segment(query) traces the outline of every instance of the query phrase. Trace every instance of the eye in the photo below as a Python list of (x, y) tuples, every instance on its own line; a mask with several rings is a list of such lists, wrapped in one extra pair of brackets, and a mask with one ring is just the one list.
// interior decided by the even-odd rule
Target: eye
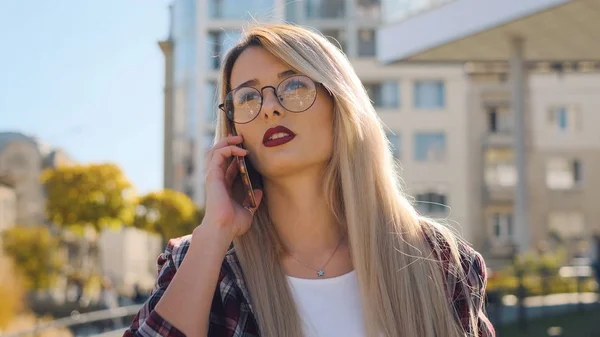
[(286, 92), (290, 92), (306, 88), (306, 86), (304, 82), (300, 80), (292, 80), (285, 84), (285, 90)]
[(236, 103), (240, 104), (247, 103), (251, 101), (255, 100), (258, 98), (258, 94), (256, 92), (252, 91), (245, 91), (247, 92), (242, 92), (238, 94), (236, 99)]

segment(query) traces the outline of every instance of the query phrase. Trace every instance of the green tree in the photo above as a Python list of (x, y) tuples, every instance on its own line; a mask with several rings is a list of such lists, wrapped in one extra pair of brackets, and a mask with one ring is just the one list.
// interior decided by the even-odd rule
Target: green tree
[(150, 193), (141, 197), (136, 208), (136, 214), (134, 220), (134, 227), (160, 234), (163, 240), (167, 241), (168, 239), (185, 235), (192, 233), (193, 229), (198, 225), (203, 215), (202, 211), (198, 210), (190, 198), (182, 193), (171, 190), (162, 190), (164, 191)]
[(90, 164), (61, 167), (45, 171), (41, 177), (47, 192), (47, 212), (50, 220), (63, 227), (68, 227), (76, 232), (87, 225), (92, 225), (98, 232), (102, 227), (119, 226), (132, 223), (133, 217), (133, 211), (132, 186), (120, 169), (115, 164)]
[(19, 226), (8, 229), (4, 232), (2, 238), (4, 250), (7, 256), (13, 260), (16, 268), (23, 275), (25, 288), (32, 290), (46, 289), (52, 286), (63, 265), (63, 262), (58, 255), (59, 245), (59, 239), (51, 234), (48, 228), (44, 226), (30, 227), (24, 227)]

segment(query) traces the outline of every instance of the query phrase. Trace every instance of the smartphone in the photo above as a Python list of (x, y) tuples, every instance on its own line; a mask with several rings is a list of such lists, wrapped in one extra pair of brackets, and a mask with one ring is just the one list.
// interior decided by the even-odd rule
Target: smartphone
[[(243, 185), (244, 185), (245, 192), (250, 201), (250, 206), (253, 208), (257, 207), (257, 204), (253, 186), (260, 187), (262, 186), (260, 176), (256, 170), (252, 167), (251, 163), (246, 161), (245, 157), (241, 156), (235, 156), (239, 169), (239, 175)], [(234, 128), (232, 128), (234, 135), (237, 135)], [(240, 143), (239, 148), (244, 148)]]

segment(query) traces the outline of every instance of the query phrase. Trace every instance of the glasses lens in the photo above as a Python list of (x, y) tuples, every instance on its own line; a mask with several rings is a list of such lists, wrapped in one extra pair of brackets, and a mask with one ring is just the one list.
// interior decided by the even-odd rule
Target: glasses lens
[(248, 87), (243, 87), (229, 93), (226, 97), (226, 105), (229, 117), (236, 123), (246, 123), (254, 119), (261, 107), (261, 95), (256, 89)]
[(310, 108), (316, 99), (316, 87), (314, 82), (309, 78), (305, 76), (293, 76), (280, 83), (277, 91), (279, 100), (281, 104), (286, 110), (294, 112), (301, 112)]

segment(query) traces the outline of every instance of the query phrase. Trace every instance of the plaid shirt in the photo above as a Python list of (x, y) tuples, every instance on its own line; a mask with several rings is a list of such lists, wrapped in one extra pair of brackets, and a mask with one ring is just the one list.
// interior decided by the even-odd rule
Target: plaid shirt
[[(226, 254), (220, 273), (211, 308), (208, 337), (256, 337), (260, 336), (247, 288), (242, 273), (241, 267), (233, 249)], [(479, 337), (495, 337), (495, 331), (483, 311), (483, 300), (485, 292), (486, 278), (486, 270), (484, 261), (481, 255), (466, 245), (460, 245), (461, 264), (467, 276), (465, 280), (459, 280), (449, 272), (449, 250), (442, 245), (442, 252), (438, 256), (442, 262), (447, 276), (447, 288), (450, 296), (458, 319), (465, 330), (470, 332), (469, 311), (467, 299), (471, 298), (474, 302), (479, 330)], [(186, 335), (162, 318), (154, 309), (170, 283), (183, 260), (190, 245), (191, 235), (170, 240), (165, 251), (158, 258), (158, 277), (156, 286), (151, 295), (138, 313), (129, 329), (124, 333), (123, 337), (144, 336), (182, 337)]]

